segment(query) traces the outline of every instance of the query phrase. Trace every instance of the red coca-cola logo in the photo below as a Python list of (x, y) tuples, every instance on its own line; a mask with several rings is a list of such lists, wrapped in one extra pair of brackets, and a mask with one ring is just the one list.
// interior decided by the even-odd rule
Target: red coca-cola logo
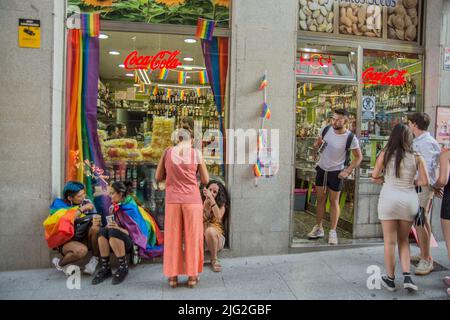
[(387, 72), (375, 72), (375, 68), (372, 67), (365, 70), (362, 76), (364, 84), (380, 85), (385, 86), (401, 86), (407, 83), (405, 76), (407, 74), (407, 70), (392, 69)]
[(181, 52), (177, 50), (172, 52), (170, 51), (162, 51), (153, 56), (139, 56), (137, 51), (134, 51), (127, 56), (124, 62), (125, 67), (127, 70), (146, 69), (153, 69), (151, 70), (167, 68), (165, 69), (174, 69), (183, 64), (176, 58)]

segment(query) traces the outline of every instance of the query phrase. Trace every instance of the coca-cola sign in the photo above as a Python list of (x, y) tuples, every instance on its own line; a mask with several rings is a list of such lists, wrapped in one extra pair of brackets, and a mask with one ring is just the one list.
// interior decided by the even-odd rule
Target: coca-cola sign
[(172, 52), (170, 51), (162, 51), (158, 53), (153, 56), (139, 56), (138, 52), (134, 51), (127, 56), (124, 62), (124, 65), (127, 70), (146, 69), (144, 70), (151, 69), (153, 70), (166, 68), (167, 69), (174, 69), (183, 64), (176, 58), (181, 52), (177, 50)]
[(364, 84), (379, 85), (384, 86), (400, 86), (405, 85), (407, 81), (405, 78), (406, 73), (407, 75), (407, 70), (392, 69), (386, 72), (376, 72), (374, 67), (370, 67), (364, 71), (362, 76)]

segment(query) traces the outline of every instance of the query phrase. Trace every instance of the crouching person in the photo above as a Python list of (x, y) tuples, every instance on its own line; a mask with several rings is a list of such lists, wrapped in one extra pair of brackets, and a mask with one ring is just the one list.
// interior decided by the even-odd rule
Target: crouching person
[[(112, 204), (111, 209), (111, 213), (107, 218), (107, 223), (106, 227), (100, 229), (98, 236), (98, 243), (100, 254), (100, 262), (101, 266), (91, 283), (95, 285), (100, 283), (112, 276), (112, 284), (116, 285), (124, 281), (128, 273), (128, 263), (126, 257), (126, 253), (135, 254), (134, 246), (138, 250), (140, 255), (144, 255), (153, 249), (161, 249), (155, 245), (158, 243), (157, 238), (161, 237), (154, 221), (150, 216), (143, 208), (138, 206), (132, 196), (132, 183), (115, 182), (111, 185), (110, 192)], [(117, 258), (118, 262), (118, 269), (113, 276), (112, 272), (110, 265), (110, 256), (111, 250)]]
[[(87, 256), (89, 249), (92, 249), (92, 257), (89, 262), (85, 267), (84, 272), (88, 274), (93, 274), (98, 263), (98, 255), (97, 234), (100, 228), (100, 219), (85, 219), (87, 214), (96, 213), (95, 207), (90, 200), (86, 198), (85, 186), (82, 183), (74, 181), (68, 181), (63, 190), (63, 199), (59, 198), (55, 199), (50, 207), (50, 215), (44, 223), (46, 227), (46, 236), (50, 247), (53, 247), (53, 243), (57, 244), (55, 248), (62, 256), (62, 258), (54, 257), (52, 262), (56, 269), (68, 274), (67, 270), (70, 264), (78, 262)], [(57, 230), (56, 226), (63, 228), (64, 224), (58, 221), (62, 220), (70, 221), (74, 226), (74, 235), (69, 239), (65, 238), (63, 230)], [(51, 234), (48, 234), (47, 225), (52, 229)]]

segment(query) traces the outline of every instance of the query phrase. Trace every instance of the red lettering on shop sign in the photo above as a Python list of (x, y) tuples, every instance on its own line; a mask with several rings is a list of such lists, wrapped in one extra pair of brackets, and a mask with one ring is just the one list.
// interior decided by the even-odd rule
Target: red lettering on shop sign
[[(330, 55), (326, 57), (321, 54), (313, 54), (308, 58), (304, 58), (303, 54), (301, 54), (299, 59), (300, 63), (299, 62), (300, 67), (305, 66), (309, 67), (312, 70), (307, 73), (311, 75), (322, 75), (326, 73), (331, 76), (333, 73), (331, 68), (332, 64), (332, 59)], [(305, 71), (300, 68), (297, 68), (297, 73), (306, 73)]]
[(153, 70), (166, 68), (167, 69), (174, 69), (183, 64), (176, 58), (181, 52), (177, 50), (172, 52), (170, 51), (162, 51), (153, 56), (139, 56), (137, 51), (134, 51), (127, 56), (124, 62), (125, 67), (127, 70), (146, 69), (144, 70), (151, 69)]
[(362, 76), (364, 84), (369, 84), (387, 86), (401, 86), (407, 83), (405, 76), (407, 74), (407, 70), (392, 69), (387, 72), (375, 72), (375, 68), (372, 67), (365, 70)]

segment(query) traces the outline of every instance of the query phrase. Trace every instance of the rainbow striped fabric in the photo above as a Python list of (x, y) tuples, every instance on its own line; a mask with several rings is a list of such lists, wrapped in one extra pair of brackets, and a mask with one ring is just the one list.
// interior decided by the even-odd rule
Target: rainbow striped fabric
[(197, 96), (201, 96), (201, 89), (200, 88), (196, 88), (196, 92)]
[(153, 257), (162, 255), (162, 251), (163, 237), (156, 222), (150, 214), (143, 208), (139, 206), (131, 196), (128, 196), (123, 202), (119, 204), (119, 211), (115, 214), (120, 214), (119, 219), (124, 228), (126, 228), (135, 244), (139, 247), (139, 255), (143, 257)]
[(186, 84), (186, 72), (182, 71), (180, 73), (179, 71), (178, 78), (178, 84)]
[(100, 17), (98, 13), (82, 13), (81, 16), (81, 28), (83, 35), (87, 35), (91, 37), (98, 37), (100, 33)]
[(261, 163), (258, 157), (256, 165), (255, 163), (253, 167), (254, 175), (257, 177), (261, 177), (262, 175), (262, 168)]
[(166, 94), (167, 92), (167, 98), (170, 98), (171, 96), (172, 90), (171, 89), (167, 89)]
[(65, 203), (62, 199), (55, 199), (55, 201), (51, 204), (50, 209), (50, 214), (47, 218), (43, 223), (44, 228), (45, 232), (45, 238), (47, 242), (49, 248), (56, 248), (66, 243), (72, 239), (75, 233), (74, 226), (74, 221), (77, 216), (78, 212), (77, 213), (78, 206), (70, 206)]
[(180, 99), (183, 100), (184, 100), (185, 96), (185, 91), (183, 90), (181, 90), (180, 95)]
[(156, 96), (158, 93), (158, 88), (156, 85), (153, 89), (152, 94), (154, 96)]
[(166, 80), (168, 76), (169, 70), (168, 70), (165, 68), (163, 68), (163, 70), (162, 68), (159, 76), (159, 80)]
[(270, 119), (271, 115), (270, 109), (267, 104), (268, 103), (264, 103), (262, 110), (261, 116), (260, 116), (261, 118)]
[(260, 85), (259, 90), (262, 90), (267, 87), (268, 83), (268, 81), (266, 75), (264, 75)]
[(200, 84), (204, 84), (208, 83), (208, 80), (207, 71), (205, 70), (199, 72), (199, 78)]
[(213, 34), (215, 25), (215, 21), (211, 20), (207, 20), (205, 19), (199, 18), (197, 23), (196, 36), (198, 38), (210, 41), (213, 37)]

